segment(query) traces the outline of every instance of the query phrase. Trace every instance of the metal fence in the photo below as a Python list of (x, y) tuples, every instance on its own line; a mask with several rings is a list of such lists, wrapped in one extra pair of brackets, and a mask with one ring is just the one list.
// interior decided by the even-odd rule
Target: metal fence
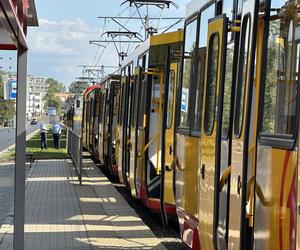
[(67, 151), (73, 162), (75, 166), (75, 170), (78, 177), (78, 179), (81, 186), (82, 183), (82, 143), (81, 136), (78, 135), (68, 128), (66, 128), (67, 130)]

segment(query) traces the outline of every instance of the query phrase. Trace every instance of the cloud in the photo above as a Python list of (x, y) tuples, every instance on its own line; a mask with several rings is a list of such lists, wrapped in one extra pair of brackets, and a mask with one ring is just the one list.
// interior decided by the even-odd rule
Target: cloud
[(77, 65), (87, 65), (91, 64), (94, 58), (97, 47), (93, 45), (89, 45), (89, 40), (93, 40), (99, 38), (100, 29), (96, 27), (91, 26), (79, 18), (73, 18), (75, 19), (56, 21), (45, 19), (39, 19), (40, 27), (36, 28), (30, 29), (28, 34), (29, 56), (28, 73), (38, 76), (52, 77), (67, 84), (73, 81), (78, 77), (82, 75), (81, 68)]
[(80, 54), (78, 48), (88, 43), (88, 40), (92, 38), (97, 32), (97, 28), (91, 27), (78, 17), (73, 20), (52, 21), (45, 19), (39, 19), (40, 27), (32, 30), (29, 36), (29, 42), (31, 50), (35, 53), (57, 55), (71, 55), (75, 56)]

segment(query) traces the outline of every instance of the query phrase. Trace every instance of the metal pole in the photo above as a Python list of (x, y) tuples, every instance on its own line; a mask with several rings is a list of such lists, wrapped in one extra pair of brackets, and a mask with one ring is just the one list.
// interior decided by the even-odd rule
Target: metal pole
[(16, 112), (17, 116), (16, 139), (16, 144), (15, 185), (14, 208), (14, 229), (13, 250), (24, 250), (24, 243), (25, 203), (25, 180), (26, 158), (26, 92), (27, 58), (27, 51), (20, 48), (18, 51), (17, 60), (17, 108)]

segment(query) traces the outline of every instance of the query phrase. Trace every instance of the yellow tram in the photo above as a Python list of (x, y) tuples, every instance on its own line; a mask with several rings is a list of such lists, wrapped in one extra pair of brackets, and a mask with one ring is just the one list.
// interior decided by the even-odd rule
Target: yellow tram
[(192, 249), (300, 249), (300, 173), (299, 130), (300, 86), (299, 82), (300, 38), (300, 5), (297, 1), (253, 0), (239, 1), (223, 0), (217, 1), (193, 0), (186, 6), (186, 19), (184, 30), (152, 36), (123, 61), (119, 73), (86, 91), (84, 98), (82, 133), (83, 145), (103, 164), (109, 167), (112, 174), (117, 175), (134, 197), (140, 199), (150, 210), (161, 212), (163, 225), (167, 225), (169, 215), (178, 216), (182, 240)]
[(134, 53), (126, 58), (123, 62), (121, 70), (121, 88), (119, 106), (119, 114), (117, 126), (116, 156), (120, 180), (131, 192), (132, 196), (138, 198), (151, 210), (161, 212), (165, 222), (167, 221), (167, 214), (176, 215), (173, 188), (173, 171), (162, 169), (161, 165), (171, 165), (173, 157), (173, 152), (175, 121), (175, 102), (183, 35), (181, 30), (173, 32), (152, 36), (141, 45), (138, 48)]
[(215, 2), (192, 1), (187, 7), (187, 18), (185, 26), (184, 52), (182, 60), (181, 91), (178, 106), (178, 127), (176, 133), (176, 155), (174, 161), (176, 177), (176, 203), (183, 240), (193, 249), (299, 249), (299, 222), (299, 199), (299, 174), (297, 166), (299, 162), (299, 64), (299, 42), (300, 37), (298, 3), (294, 1), (224, 1)]

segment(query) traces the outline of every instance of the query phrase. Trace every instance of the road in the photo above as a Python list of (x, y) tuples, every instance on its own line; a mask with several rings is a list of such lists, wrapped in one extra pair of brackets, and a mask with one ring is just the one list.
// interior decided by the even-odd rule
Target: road
[[(1, 152), (14, 144), (15, 144), (15, 129), (13, 128), (0, 128), (0, 152)], [(33, 132), (38, 129), (39, 129), (39, 124), (35, 125), (33, 125), (27, 124), (27, 135), (31, 134)]]

